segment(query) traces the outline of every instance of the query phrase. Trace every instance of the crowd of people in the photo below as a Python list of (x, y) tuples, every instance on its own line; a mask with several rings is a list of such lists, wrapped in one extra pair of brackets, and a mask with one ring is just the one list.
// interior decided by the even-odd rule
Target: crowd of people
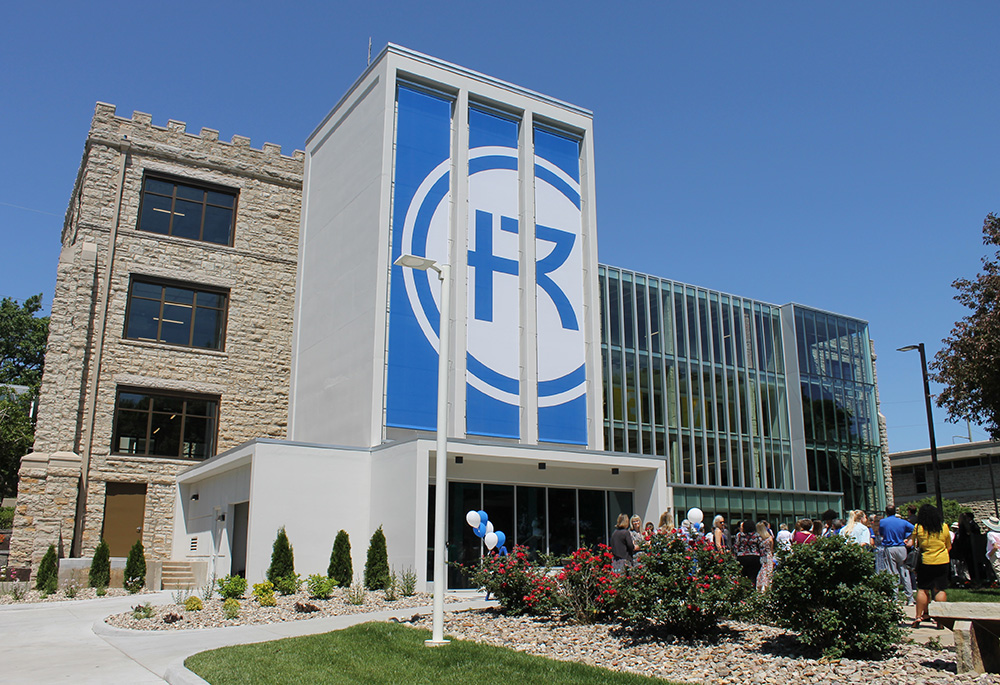
[(675, 530), (670, 512), (662, 514), (658, 528), (648, 521), (644, 528), (640, 516), (619, 515), (611, 546), (617, 569), (637, 563), (647, 540), (654, 534), (673, 531), (692, 541), (702, 537), (720, 551), (734, 555), (740, 566), (742, 575), (762, 591), (769, 589), (778, 559), (778, 551), (812, 543), (822, 537), (841, 536), (849, 543), (868, 548), (874, 553), (875, 570), (887, 572), (898, 578), (898, 596), (901, 602), (915, 606), (914, 628), (929, 619), (928, 609), (931, 601), (945, 602), (953, 578), (974, 582), (1000, 579), (1000, 518), (992, 517), (982, 522), (987, 531), (983, 550), (981, 529), (971, 513), (965, 512), (949, 529), (938, 507), (926, 503), (906, 518), (899, 517), (894, 506), (887, 507), (884, 515), (869, 517), (863, 510), (850, 511), (846, 520), (838, 518), (837, 512), (828, 509), (816, 520), (805, 518), (797, 520), (792, 531), (782, 522), (776, 535), (768, 520), (744, 520), (731, 530), (723, 515), (715, 515), (710, 527), (685, 519)]

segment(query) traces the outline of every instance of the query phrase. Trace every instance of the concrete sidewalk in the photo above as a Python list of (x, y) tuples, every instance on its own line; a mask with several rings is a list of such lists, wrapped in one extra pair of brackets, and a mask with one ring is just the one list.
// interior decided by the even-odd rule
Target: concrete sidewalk
[[(183, 660), (195, 653), (224, 646), (252, 643), (337, 630), (368, 621), (410, 617), (416, 613), (430, 613), (431, 606), (260, 625), (198, 630), (138, 631), (118, 629), (103, 623), (106, 616), (126, 611), (138, 603), (167, 604), (172, 603), (171, 592), (161, 592), (136, 596), (77, 601), (0, 606), (0, 643), (4, 649), (0, 670), (0, 683), (31, 683), (35, 685), (66, 682), (81, 683), (171, 683), (176, 685), (205, 682), (183, 667)], [(496, 604), (462, 593), (455, 593), (467, 600), (446, 605), (446, 611), (485, 607)]]

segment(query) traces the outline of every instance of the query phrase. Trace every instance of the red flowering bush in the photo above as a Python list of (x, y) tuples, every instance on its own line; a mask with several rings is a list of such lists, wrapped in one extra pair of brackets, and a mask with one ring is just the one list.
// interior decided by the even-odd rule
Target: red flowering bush
[(616, 606), (620, 620), (634, 629), (661, 628), (678, 635), (696, 635), (708, 632), (729, 615), (745, 593), (738, 581), (741, 569), (732, 555), (716, 551), (709, 541), (697, 540), (689, 544), (679, 535), (668, 533), (652, 536), (639, 566), (627, 570), (617, 583)]
[(603, 544), (598, 546), (596, 553), (587, 548), (582, 548), (573, 553), (557, 576), (559, 584), (559, 603), (568, 615), (579, 622), (591, 623), (610, 612), (614, 605), (617, 592), (615, 584), (619, 576), (612, 568), (613, 556), (609, 547)]
[(555, 606), (557, 589), (555, 579), (549, 575), (549, 567), (537, 566), (529, 560), (527, 547), (517, 546), (507, 556), (500, 556), (494, 552), (482, 558), (476, 567), (462, 569), (475, 586), (484, 588), (499, 601), (502, 609), (507, 613), (515, 615), (522, 614), (542, 615), (550, 613)]

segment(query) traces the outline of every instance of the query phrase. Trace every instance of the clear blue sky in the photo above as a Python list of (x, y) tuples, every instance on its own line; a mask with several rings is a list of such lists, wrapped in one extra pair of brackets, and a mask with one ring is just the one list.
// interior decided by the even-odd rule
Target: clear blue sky
[[(391, 41), (592, 109), (595, 116), (600, 259), (604, 262), (780, 304), (793, 301), (869, 320), (876, 346), (882, 403), (892, 451), (927, 447), (918, 356), (894, 351), (902, 345), (924, 341), (932, 355), (963, 311), (953, 300), (953, 278), (974, 275), (984, 252), (980, 229), (986, 213), (1000, 210), (997, 161), (1000, 157), (1000, 51), (995, 47), (1000, 5), (994, 2), (680, 3), (401, 2), (231, 3), (94, 2), (13, 3), (6, 7), (0, 34), (0, 171), (0, 295), (21, 299), (40, 291), (51, 305), (60, 231), (96, 100), (111, 102), (127, 117), (134, 110), (151, 113), (159, 126), (171, 118), (220, 130), (225, 140), (236, 134), (282, 145), (286, 154), (297, 148), (365, 66), (369, 35), (375, 52)], [(946, 424), (943, 410), (935, 409), (938, 444), (950, 444), (966, 427)], [(973, 426), (973, 439), (987, 438)]]

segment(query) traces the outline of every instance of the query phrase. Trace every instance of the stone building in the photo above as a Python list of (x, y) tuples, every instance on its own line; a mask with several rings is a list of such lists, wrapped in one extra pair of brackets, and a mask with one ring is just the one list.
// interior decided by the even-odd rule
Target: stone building
[[(980, 519), (995, 515), (998, 510), (997, 488), (1000, 483), (1000, 442), (982, 441), (942, 446), (937, 449), (942, 498), (954, 500), (967, 507)], [(897, 507), (909, 502), (935, 496), (936, 490), (929, 449), (895, 452), (890, 455), (893, 493)]]
[(276, 144), (253, 149), (245, 136), (221, 142), (217, 131), (205, 128), (197, 135), (185, 131), (185, 123), (171, 120), (165, 128), (153, 126), (148, 113), (119, 118), (113, 106), (98, 102), (64, 224), (34, 452), (23, 458), (11, 549), (12, 563), (35, 564), (50, 544), (56, 544), (66, 556), (90, 556), (102, 536), (110, 541), (113, 556), (123, 556), (139, 534), (151, 560), (170, 556), (176, 474), (197, 461), (257, 437), (286, 437), (291, 339), (304, 156), (301, 150), (284, 157)]

